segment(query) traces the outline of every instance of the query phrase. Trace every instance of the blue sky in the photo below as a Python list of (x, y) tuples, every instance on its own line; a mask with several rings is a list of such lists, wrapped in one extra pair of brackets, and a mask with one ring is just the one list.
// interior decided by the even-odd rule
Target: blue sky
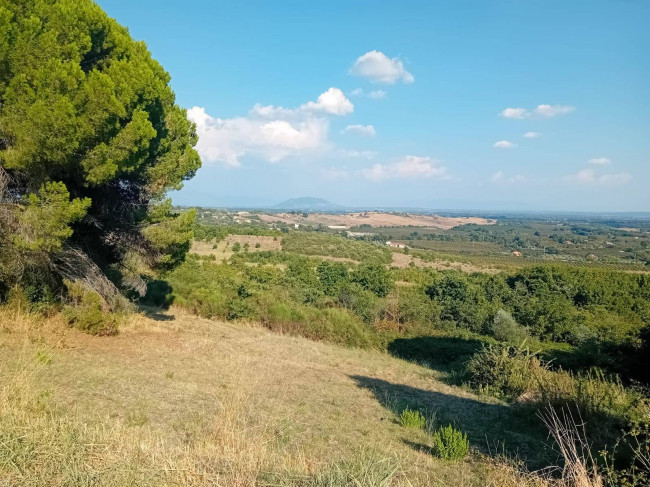
[(300, 196), (322, 197), (341, 204), (481, 209), (623, 211), (650, 211), (650, 28), (650, 2), (645, 0), (469, 0), (384, 2), (376, 1), (243, 1), (99, 0), (100, 5), (138, 38), (146, 41), (154, 57), (170, 72), (178, 102), (198, 125), (203, 168), (173, 199), (177, 204), (216, 205), (265, 205)]

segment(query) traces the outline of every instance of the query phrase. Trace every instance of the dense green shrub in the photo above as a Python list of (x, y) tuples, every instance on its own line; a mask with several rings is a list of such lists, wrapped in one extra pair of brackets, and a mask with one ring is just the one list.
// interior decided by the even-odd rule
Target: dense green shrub
[(437, 457), (449, 460), (459, 460), (465, 458), (469, 451), (469, 441), (466, 434), (461, 431), (454, 428), (450, 425), (446, 427), (442, 427), (433, 433), (432, 444), (433, 442), (432, 451)]
[(383, 264), (372, 264), (362, 264), (355, 269), (351, 274), (350, 278), (352, 282), (358, 284), (364, 289), (370, 291), (379, 297), (386, 297), (393, 288), (394, 284), (393, 279), (389, 272)]
[(79, 282), (65, 281), (70, 303), (63, 308), (63, 316), (71, 326), (94, 335), (104, 336), (115, 335), (118, 331), (119, 318), (116, 314), (103, 309), (101, 298), (99, 294), (87, 288)]
[(507, 342), (513, 344), (520, 345), (530, 337), (526, 329), (518, 324), (512, 316), (511, 314), (504, 310), (499, 309), (496, 314), (493, 320), (488, 327), (488, 334), (492, 336), (497, 340), (503, 342)]
[(400, 413), (399, 420), (399, 424), (404, 427), (408, 428), (419, 429), (424, 429), (426, 426), (426, 418), (417, 410), (413, 410), (406, 408)]
[(535, 354), (526, 349), (509, 346), (493, 345), (487, 345), (473, 355), (467, 364), (467, 370), (470, 376), (469, 383), (475, 387), (495, 395), (511, 399), (517, 398), (525, 392), (537, 390), (537, 384), (540, 375), (545, 369)]

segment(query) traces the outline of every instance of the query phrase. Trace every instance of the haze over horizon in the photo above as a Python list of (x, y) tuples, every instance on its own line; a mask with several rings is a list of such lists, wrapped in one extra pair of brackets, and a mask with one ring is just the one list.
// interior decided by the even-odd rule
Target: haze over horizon
[(178, 103), (188, 109), (188, 117), (197, 124), (203, 168), (173, 199), (176, 204), (211, 206), (267, 206), (300, 196), (320, 197), (345, 206), (377, 206), (500, 210), (649, 211), (650, 133), (650, 63), (644, 50), (650, 43), (650, 2), (605, 0), (586, 2), (496, 0), (490, 1), (372, 3), (360, 2), (215, 2), (200, 0), (184, 6), (153, 1), (99, 0), (99, 4), (139, 39), (145, 39), (154, 57), (170, 72)]

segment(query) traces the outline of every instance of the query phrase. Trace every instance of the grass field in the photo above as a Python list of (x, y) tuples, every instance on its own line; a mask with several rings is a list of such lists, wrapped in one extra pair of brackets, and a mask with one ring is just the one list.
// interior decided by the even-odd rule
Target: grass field
[[(306, 485), (323, 486), (428, 485), (449, 486), (526, 485), (535, 482), (494, 458), (499, 452), (539, 460), (540, 438), (524, 429), (516, 409), (443, 383), (438, 372), (381, 353), (340, 347), (274, 334), (257, 327), (204, 320), (178, 311), (163, 314), (153, 311), (128, 318), (117, 337), (95, 338), (66, 327), (55, 318), (45, 322), (5, 312), (0, 317), (0, 485), (130, 486), (135, 485)], [(425, 411), (438, 424), (453, 424), (467, 432), (474, 452), (460, 464), (437, 459), (428, 452), (430, 435), (423, 431), (403, 428), (396, 422), (400, 410), (407, 406)]]

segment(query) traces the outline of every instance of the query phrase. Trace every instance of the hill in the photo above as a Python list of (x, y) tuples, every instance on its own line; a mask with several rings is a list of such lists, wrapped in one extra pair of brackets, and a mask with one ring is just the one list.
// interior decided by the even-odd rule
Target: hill
[(273, 209), (284, 210), (288, 210), (312, 212), (322, 212), (341, 211), (345, 209), (343, 206), (330, 202), (326, 199), (310, 197), (300, 197), (287, 200), (283, 202), (273, 206)]
[[(526, 485), (523, 479), (491, 458), (486, 437), (509, 453), (530, 454), (531, 440), (513, 418), (514, 410), (493, 399), (479, 397), (460, 388), (445, 385), (435, 371), (378, 352), (340, 347), (271, 333), (261, 328), (206, 320), (180, 312), (164, 313), (131, 316), (117, 337), (93, 337), (66, 327), (54, 319), (47, 322), (0, 313), (0, 385), (0, 480), (10, 485), (212, 485), (235, 486), (268, 485), (332, 486), (425, 485)], [(459, 464), (437, 459), (429, 453), (430, 434), (398, 425), (398, 411), (408, 404), (426, 408), (438, 424), (456, 423), (467, 432), (475, 452)]]

